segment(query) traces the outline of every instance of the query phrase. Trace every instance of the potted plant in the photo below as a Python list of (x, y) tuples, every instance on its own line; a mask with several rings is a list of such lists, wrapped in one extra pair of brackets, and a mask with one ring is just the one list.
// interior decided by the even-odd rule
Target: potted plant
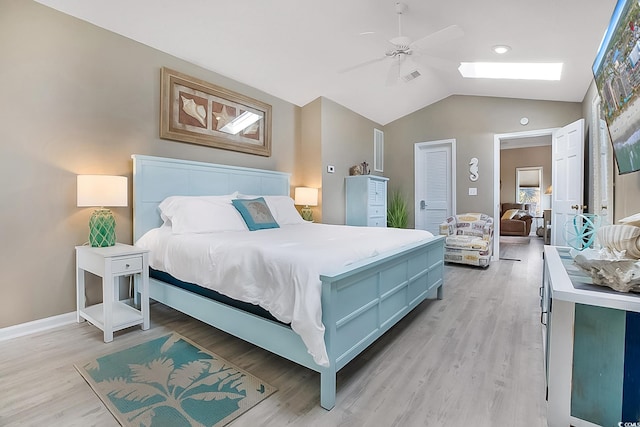
[(407, 205), (404, 196), (400, 190), (394, 190), (388, 202), (387, 217), (387, 223), (388, 227), (399, 228), (407, 228), (408, 222), (408, 216)]

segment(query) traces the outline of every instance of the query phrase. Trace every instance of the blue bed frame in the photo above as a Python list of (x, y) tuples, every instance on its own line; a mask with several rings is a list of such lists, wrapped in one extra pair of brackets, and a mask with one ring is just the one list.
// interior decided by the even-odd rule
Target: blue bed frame
[[(217, 328), (320, 373), (320, 398), (322, 407), (329, 410), (335, 406), (336, 394), (336, 373), (430, 295), (436, 295), (439, 300), (443, 298), (444, 248), (444, 236), (436, 236), (430, 239), (356, 263), (328, 275), (321, 275), (322, 287), (321, 302), (326, 346), (330, 362), (330, 367), (321, 367), (314, 362), (302, 340), (290, 327), (229, 306), (155, 279), (150, 279), (150, 297)], [(164, 198), (173, 195), (217, 195), (230, 194), (236, 191), (247, 194), (266, 195), (290, 195), (290, 175), (286, 173), (140, 155), (133, 155), (133, 224), (134, 242), (148, 230), (162, 225), (157, 206)]]

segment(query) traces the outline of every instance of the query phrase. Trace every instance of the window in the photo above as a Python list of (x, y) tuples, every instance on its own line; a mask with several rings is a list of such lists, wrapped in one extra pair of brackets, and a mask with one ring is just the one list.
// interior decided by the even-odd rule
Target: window
[(531, 205), (530, 211), (534, 217), (542, 217), (541, 197), (542, 193), (541, 185), (542, 183), (542, 167), (528, 167), (524, 168), (516, 168), (516, 203), (527, 203)]

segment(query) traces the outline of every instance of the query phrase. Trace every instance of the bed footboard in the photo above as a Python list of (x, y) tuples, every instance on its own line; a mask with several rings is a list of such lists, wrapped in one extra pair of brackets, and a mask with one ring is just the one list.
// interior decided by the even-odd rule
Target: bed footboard
[(343, 271), (330, 275), (322, 275), (322, 294), (323, 322), (325, 326), (325, 340), (331, 364), (330, 368), (321, 370), (321, 406), (330, 410), (335, 404), (336, 373), (431, 294), (435, 292), (438, 299), (443, 298), (444, 248), (444, 236), (437, 236), (432, 240), (403, 248), (395, 253), (352, 265)]

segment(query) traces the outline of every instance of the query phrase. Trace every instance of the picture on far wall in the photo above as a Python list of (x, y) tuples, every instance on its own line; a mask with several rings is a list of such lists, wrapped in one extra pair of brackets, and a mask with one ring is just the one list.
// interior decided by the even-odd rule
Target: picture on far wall
[(264, 156), (271, 156), (271, 105), (164, 67), (161, 71), (161, 101), (160, 138), (208, 146)]

